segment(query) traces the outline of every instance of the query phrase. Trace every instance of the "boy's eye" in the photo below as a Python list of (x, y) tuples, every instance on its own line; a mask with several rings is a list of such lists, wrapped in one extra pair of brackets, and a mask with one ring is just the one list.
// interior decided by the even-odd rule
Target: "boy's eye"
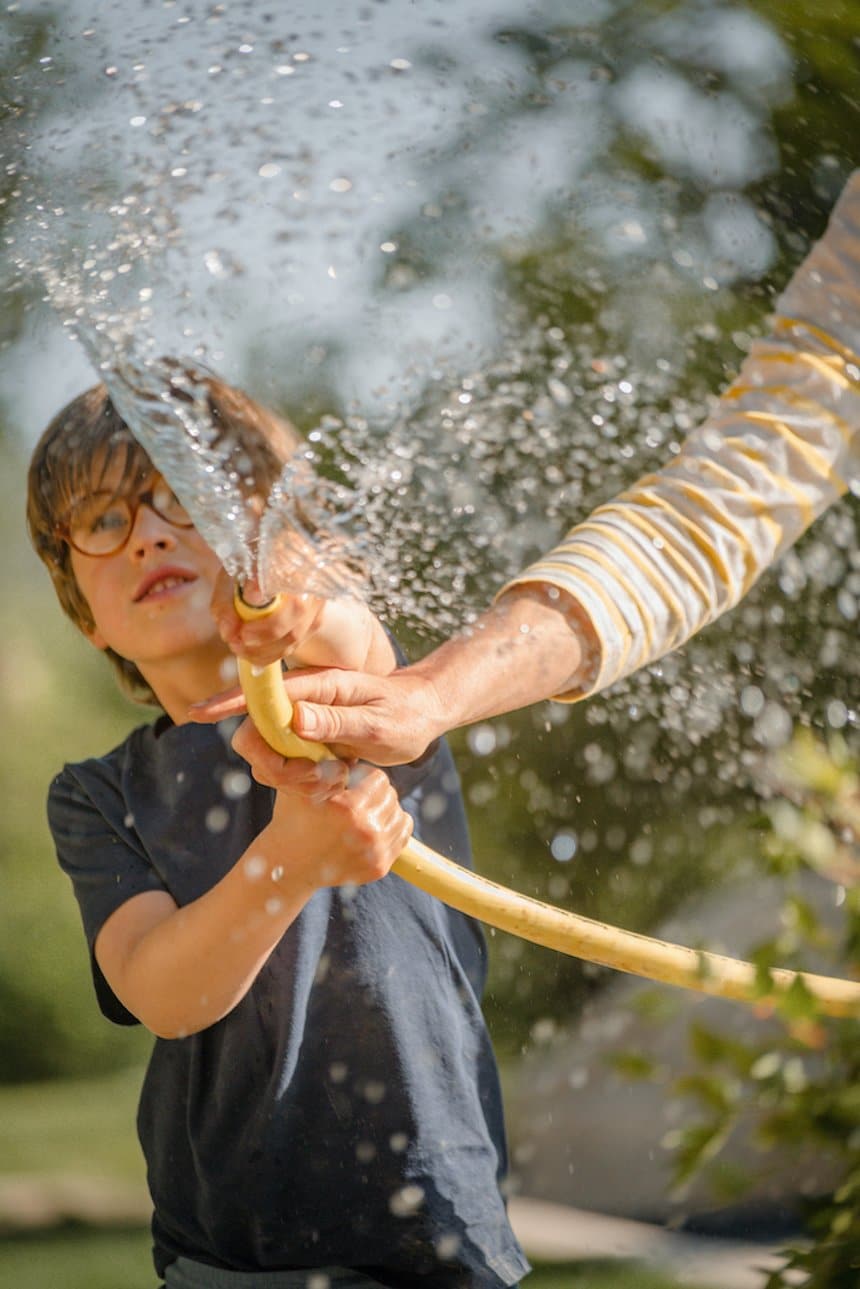
[(114, 532), (124, 529), (128, 522), (128, 507), (123, 503), (117, 503), (91, 516), (88, 522), (88, 531), (92, 533), (107, 532)]
[(186, 510), (164, 479), (159, 477), (152, 488), (152, 503), (157, 513), (170, 521), (182, 523), (190, 521)]
[(75, 508), (70, 518), (69, 529), (72, 540), (81, 550), (97, 554), (105, 553), (116, 545), (120, 545), (130, 522), (129, 504), (123, 499), (96, 495)]

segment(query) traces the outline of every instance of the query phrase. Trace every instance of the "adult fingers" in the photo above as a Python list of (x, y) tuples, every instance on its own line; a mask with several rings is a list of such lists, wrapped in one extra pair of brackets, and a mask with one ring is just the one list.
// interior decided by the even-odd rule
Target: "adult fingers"
[(234, 688), (212, 696), (194, 704), (188, 709), (187, 715), (191, 721), (199, 723), (215, 723), (227, 717), (243, 713), (247, 710), (247, 704), (241, 688)]

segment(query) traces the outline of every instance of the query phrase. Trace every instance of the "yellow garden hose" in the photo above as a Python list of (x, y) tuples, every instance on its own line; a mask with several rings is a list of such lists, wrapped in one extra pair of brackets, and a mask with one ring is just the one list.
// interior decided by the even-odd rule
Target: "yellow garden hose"
[[(860, 982), (782, 969), (770, 969), (762, 986), (762, 976), (752, 963), (704, 951), (698, 951), (630, 932), (551, 906), (503, 887), (454, 863), (413, 838), (395, 862), (392, 872), (459, 911), (504, 931), (549, 948), (595, 963), (668, 984), (694, 989), (707, 994), (759, 1004), (775, 1001), (800, 980), (821, 1012), (834, 1016), (860, 1016)], [(239, 677), (252, 721), (266, 741), (284, 757), (306, 757), (316, 762), (334, 756), (324, 745), (304, 741), (292, 731), (292, 707), (285, 692), (280, 662), (259, 668), (240, 658)], [(277, 599), (261, 607), (247, 605), (237, 592), (235, 600), (237, 612), (246, 621), (274, 612)]]

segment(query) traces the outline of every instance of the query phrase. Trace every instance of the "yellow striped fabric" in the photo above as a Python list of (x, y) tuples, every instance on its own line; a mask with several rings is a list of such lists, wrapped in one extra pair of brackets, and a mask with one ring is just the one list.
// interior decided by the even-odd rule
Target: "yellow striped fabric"
[(590, 616), (602, 649), (590, 681), (559, 696), (571, 700), (597, 691), (675, 648), (742, 598), (756, 579), (844, 490), (860, 491), (860, 173), (855, 171), (833, 212), (827, 230), (792, 279), (778, 303), (769, 336), (754, 343), (735, 381), (722, 395), (712, 415), (688, 437), (673, 461), (599, 508), (554, 549), (507, 585), (541, 581), (570, 593)]

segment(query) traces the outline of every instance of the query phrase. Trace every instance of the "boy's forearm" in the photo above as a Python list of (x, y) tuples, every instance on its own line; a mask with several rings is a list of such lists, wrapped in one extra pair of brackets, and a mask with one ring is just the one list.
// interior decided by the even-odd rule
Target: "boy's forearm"
[(124, 955), (111, 945), (109, 935), (96, 941), (96, 955), (108, 981), (123, 1003), (144, 1025), (159, 1037), (176, 1038), (200, 1031), (220, 1020), (243, 998), (279, 940), (315, 891), (305, 874), (294, 872), (279, 861), (284, 851), (270, 827), (263, 830), (228, 874), (208, 892), (187, 906), (163, 914), (143, 895), (123, 906), (113, 918), (125, 916), (129, 920), (122, 933), (133, 945)]
[(397, 666), (394, 650), (380, 622), (366, 606), (351, 598), (344, 598), (327, 602), (318, 628), (293, 655), (292, 660), (302, 666), (323, 666), (362, 671), (377, 675), (387, 675)]

